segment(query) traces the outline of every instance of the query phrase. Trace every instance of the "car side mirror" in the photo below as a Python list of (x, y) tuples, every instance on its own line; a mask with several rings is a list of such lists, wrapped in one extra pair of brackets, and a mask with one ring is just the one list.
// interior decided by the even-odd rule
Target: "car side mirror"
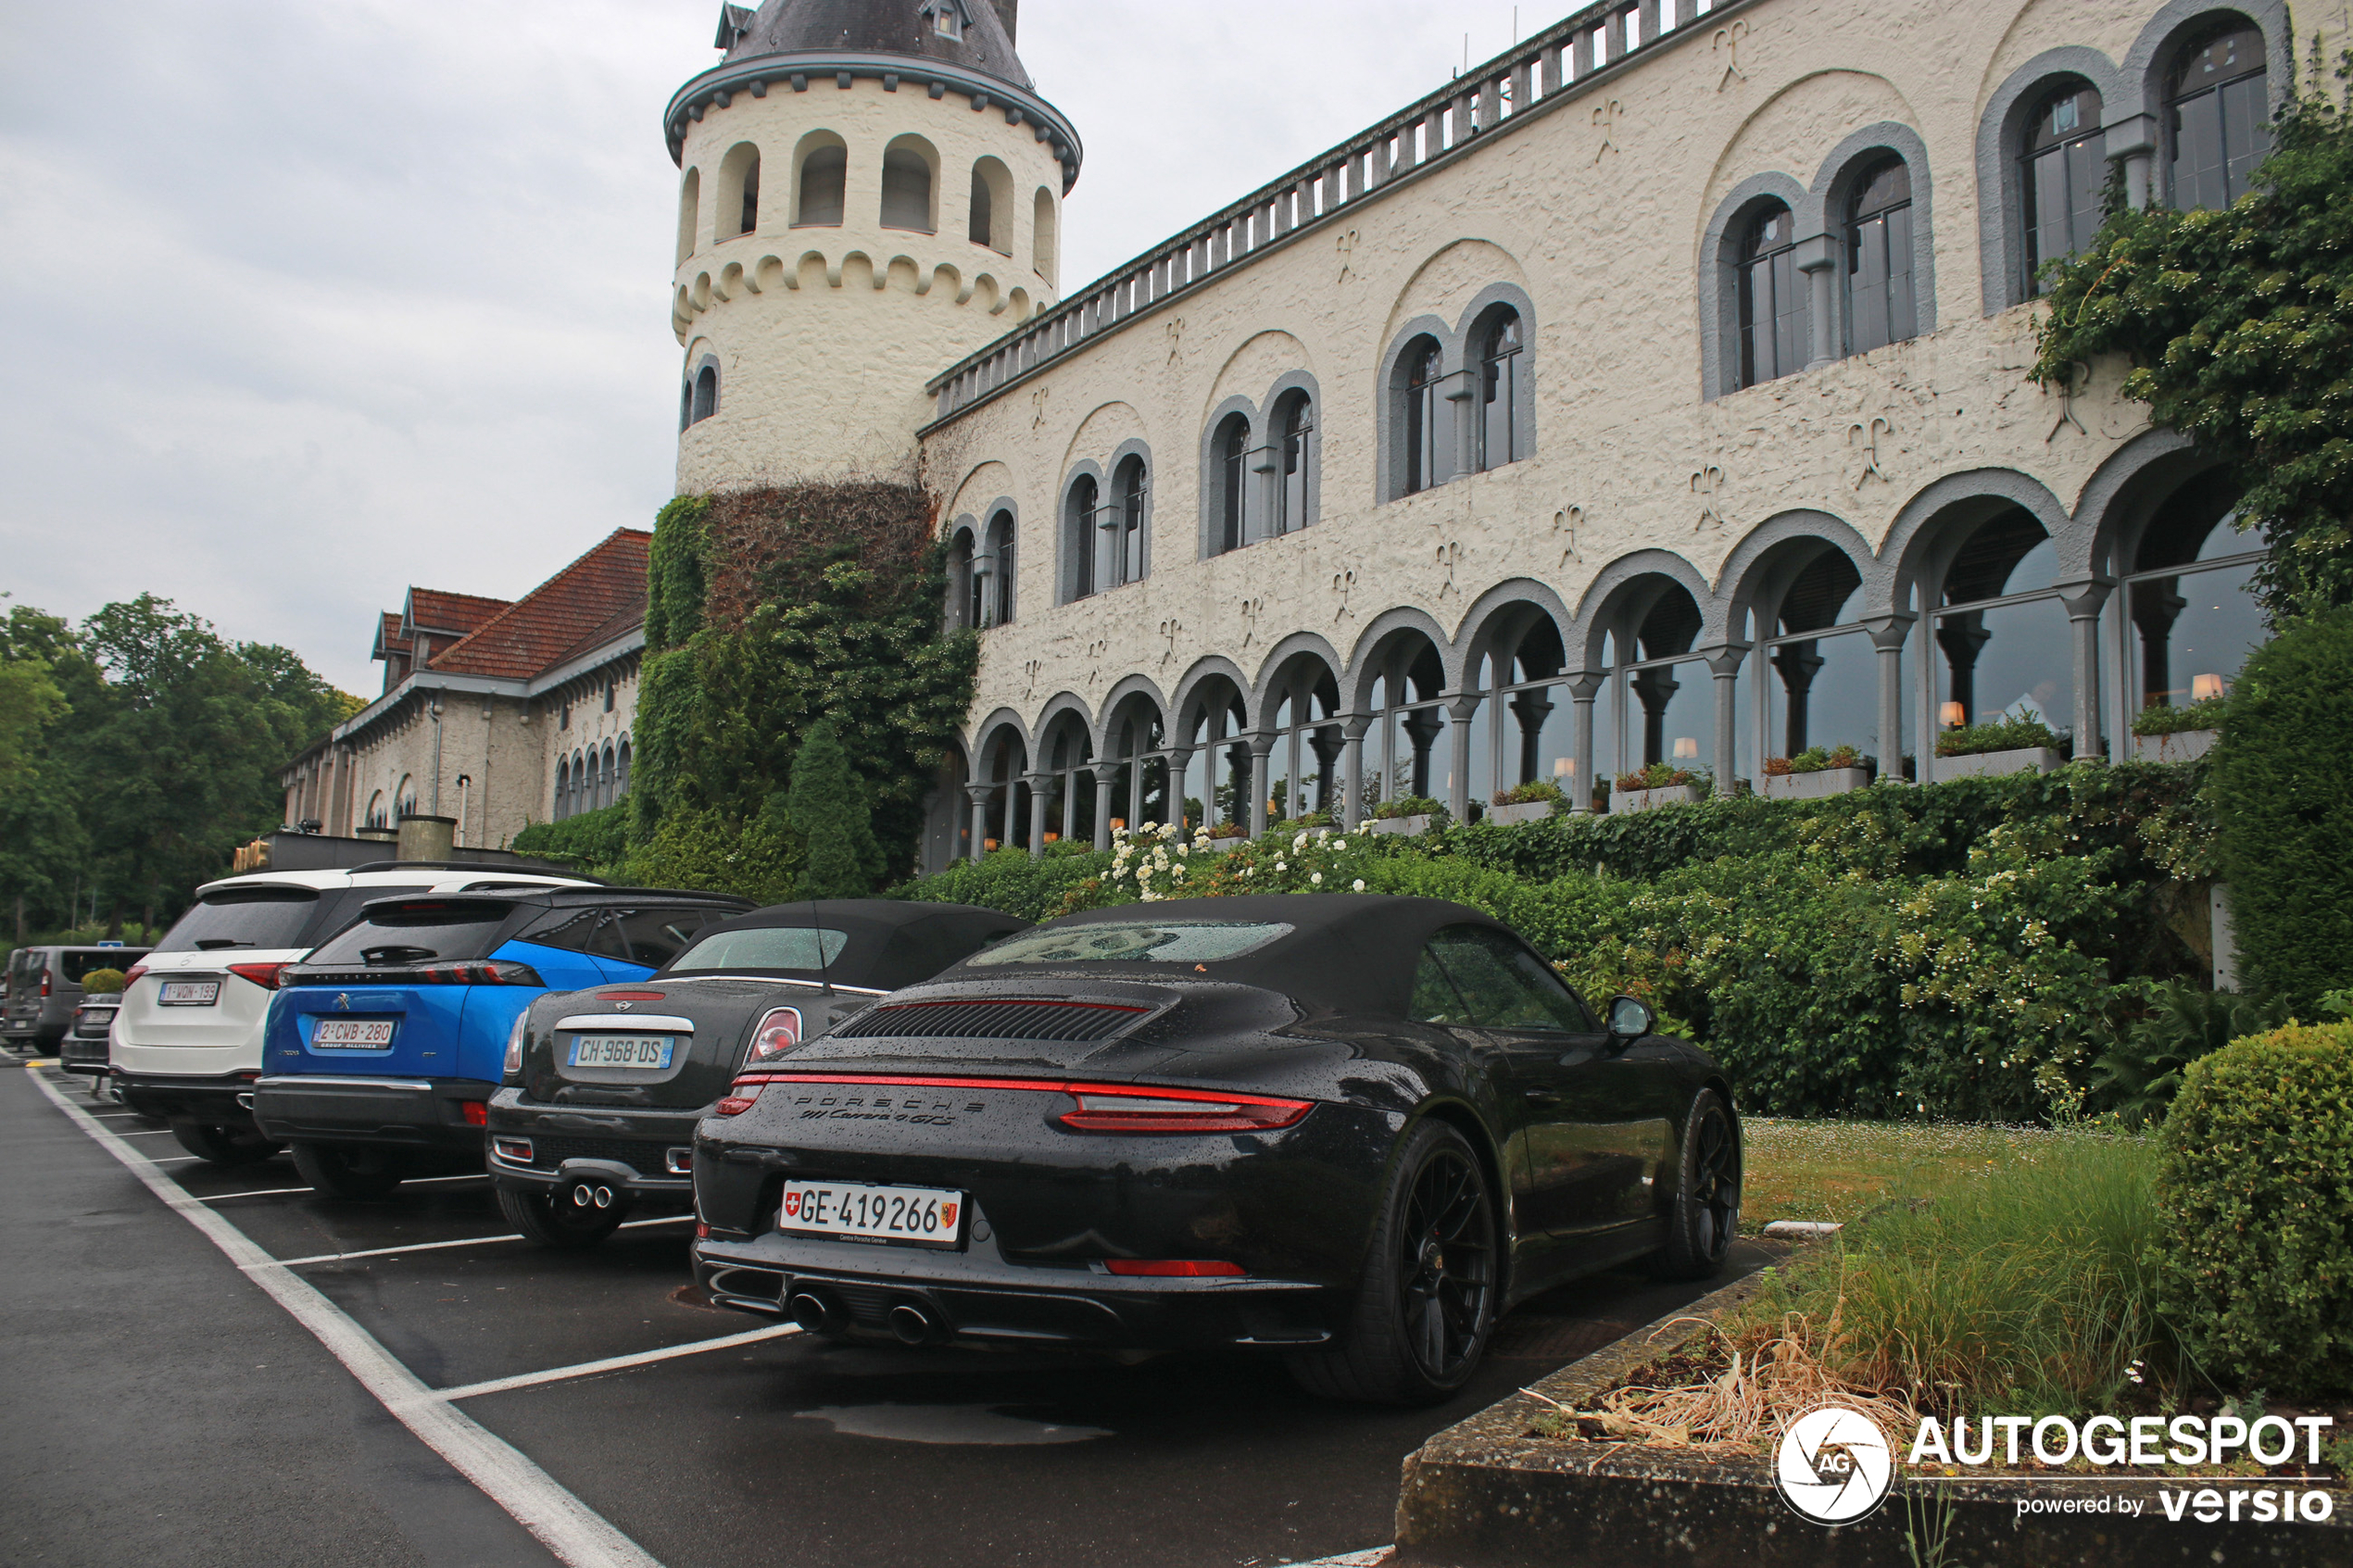
[(1641, 999), (1628, 995), (1620, 995), (1611, 999), (1607, 1006), (1607, 1031), (1614, 1045), (1621, 1048), (1629, 1046), (1653, 1032), (1656, 1022), (1655, 1011)]

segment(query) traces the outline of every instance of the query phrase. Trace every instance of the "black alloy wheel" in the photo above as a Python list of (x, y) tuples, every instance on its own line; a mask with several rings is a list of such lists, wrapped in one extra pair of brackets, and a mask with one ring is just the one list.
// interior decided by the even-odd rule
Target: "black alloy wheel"
[(338, 1198), (365, 1199), (385, 1197), (397, 1187), (407, 1173), (405, 1162), (399, 1151), (369, 1147), (296, 1142), (292, 1147), (294, 1162), (301, 1177), (320, 1193)]
[(617, 1194), (608, 1208), (573, 1201), (578, 1186), (559, 1187), (550, 1195), (526, 1194), (501, 1186), (495, 1189), (498, 1208), (507, 1220), (524, 1238), (539, 1246), (565, 1249), (581, 1249), (598, 1246), (618, 1229), (628, 1212), (628, 1199)]
[(1440, 1402), (1467, 1383), (1482, 1358), (1496, 1313), (1499, 1270), (1496, 1208), (1485, 1172), (1460, 1131), (1431, 1120), (1416, 1126), (1396, 1161), (1351, 1322), (1331, 1349), (1293, 1357), (1293, 1374), (1313, 1394), (1355, 1401), (1414, 1405)]
[(1716, 1091), (1703, 1089), (1693, 1098), (1680, 1148), (1679, 1179), (1669, 1213), (1667, 1243), (1654, 1259), (1653, 1272), (1664, 1278), (1705, 1280), (1720, 1271), (1737, 1233), (1742, 1190), (1741, 1145), (1730, 1108)]
[(175, 1118), (169, 1124), (176, 1139), (187, 1152), (220, 1168), (237, 1168), (265, 1160), (280, 1151), (282, 1145), (262, 1136), (249, 1123), (242, 1127)]

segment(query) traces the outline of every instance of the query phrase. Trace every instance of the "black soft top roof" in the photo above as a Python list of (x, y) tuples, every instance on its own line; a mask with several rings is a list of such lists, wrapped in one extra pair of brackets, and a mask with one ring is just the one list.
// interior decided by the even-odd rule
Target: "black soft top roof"
[(995, 939), (1030, 928), (1029, 922), (986, 908), (936, 902), (875, 898), (819, 900), (762, 907), (738, 918), (705, 925), (681, 957), (713, 935), (732, 931), (816, 927), (842, 931), (848, 939), (838, 958), (825, 970), (761, 969), (754, 972), (888, 991), (925, 981)]
[(1199, 975), (1290, 995), (1313, 1010), (1403, 1016), (1421, 949), (1433, 933), (1449, 926), (1473, 925), (1510, 932), (1509, 926), (1471, 907), (1440, 899), (1384, 895), (1283, 894), (1161, 900), (1084, 911), (1042, 923), (1040, 931), (1087, 925), (1166, 922), (1239, 924), (1286, 922), (1293, 931), (1236, 959), (1206, 963), (1121, 963), (961, 965), (940, 979), (975, 979), (1052, 972), (1076, 977), (1165, 978)]

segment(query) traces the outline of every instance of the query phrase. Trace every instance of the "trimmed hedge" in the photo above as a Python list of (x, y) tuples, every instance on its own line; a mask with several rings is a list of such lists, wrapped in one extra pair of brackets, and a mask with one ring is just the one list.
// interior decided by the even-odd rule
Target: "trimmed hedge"
[(562, 860), (587, 873), (619, 875), (626, 857), (631, 805), (625, 801), (608, 807), (579, 813), (560, 821), (529, 823), (516, 834), (510, 847), (518, 853)]
[(2167, 1222), (2158, 1249), (2160, 1305), (2208, 1374), (2232, 1388), (2295, 1388), (2315, 1393), (2353, 1392), (2353, 1023), (2288, 1027), (2238, 1040), (2191, 1065), (2161, 1134), (2157, 1198)]

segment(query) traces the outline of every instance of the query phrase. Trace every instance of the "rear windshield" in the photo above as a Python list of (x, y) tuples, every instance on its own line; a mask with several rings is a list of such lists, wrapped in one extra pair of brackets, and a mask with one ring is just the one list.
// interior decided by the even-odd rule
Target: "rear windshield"
[(163, 953), (221, 950), (239, 948), (284, 949), (300, 947), (300, 935), (318, 904), (319, 895), (315, 890), (294, 888), (258, 888), (220, 891), (208, 896), (187, 909), (152, 950)]
[(1126, 963), (1207, 963), (1238, 958), (1290, 934), (1295, 928), (1288, 922), (1233, 923), (1136, 922), (1094, 923), (1033, 931), (1015, 935), (966, 960), (972, 967), (1084, 962)]
[(701, 938), (673, 959), (668, 966), (671, 972), (781, 970), (816, 972), (837, 961), (849, 938), (844, 931), (824, 927), (794, 926), (723, 932)]
[(376, 910), (321, 945), (307, 961), (312, 965), (402, 965), (438, 960), (469, 960), (488, 958), (513, 907), (506, 903), (477, 900), (431, 900), (400, 905)]

